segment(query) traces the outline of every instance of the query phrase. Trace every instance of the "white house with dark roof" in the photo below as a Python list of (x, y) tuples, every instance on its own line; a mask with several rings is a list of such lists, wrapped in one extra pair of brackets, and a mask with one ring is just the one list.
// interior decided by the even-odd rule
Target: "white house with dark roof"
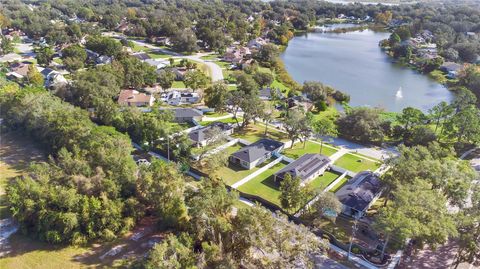
[(367, 171), (359, 173), (347, 182), (343, 187), (338, 190), (335, 194), (338, 199), (343, 205), (342, 213), (355, 218), (361, 218), (375, 201), (379, 198), (382, 192), (382, 185), (380, 180), (373, 172)]
[(216, 133), (213, 129), (218, 129), (220, 133), (220, 135), (230, 135), (232, 134), (234, 129), (232, 125), (227, 123), (218, 122), (214, 122), (209, 125), (200, 129), (195, 130), (189, 133), (189, 137), (193, 142), (195, 146), (199, 147), (203, 147), (207, 145), (216, 137), (212, 137), (212, 135)]
[(262, 163), (272, 157), (273, 153), (278, 153), (284, 148), (284, 143), (277, 141), (269, 139), (261, 139), (256, 142), (247, 146), (246, 146), (230, 155), (229, 160), (232, 164), (238, 165), (249, 170)]
[(305, 154), (299, 158), (285, 167), (274, 174), (274, 181), (282, 181), (288, 173), (293, 178), (299, 177), (302, 184), (306, 184), (319, 176), (323, 175), (325, 171), (329, 168), (332, 163), (331, 159), (326, 156), (319, 154)]

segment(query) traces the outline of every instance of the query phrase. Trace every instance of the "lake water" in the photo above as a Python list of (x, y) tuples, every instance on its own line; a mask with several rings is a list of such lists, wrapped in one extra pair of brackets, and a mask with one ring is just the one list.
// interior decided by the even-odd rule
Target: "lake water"
[(295, 37), (290, 41), (286, 50), (281, 56), (289, 73), (300, 83), (307, 81), (319, 81), (347, 93), (351, 96), (350, 106), (364, 106), (379, 107), (389, 111), (397, 112), (408, 106), (415, 107), (425, 111), (441, 101), (450, 102), (453, 97), (452, 93), (442, 85), (436, 82), (428, 77), (413, 70), (393, 63), (391, 58), (386, 55), (378, 46), (379, 41), (388, 37), (389, 33), (367, 30), (344, 33), (310, 33), (304, 36)]

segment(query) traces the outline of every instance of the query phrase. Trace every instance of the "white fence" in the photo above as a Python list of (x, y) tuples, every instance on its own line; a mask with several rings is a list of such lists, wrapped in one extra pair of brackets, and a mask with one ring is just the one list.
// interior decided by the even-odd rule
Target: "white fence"
[(343, 173), (347, 173), (348, 176), (353, 177), (357, 174), (356, 173), (345, 169), (335, 165), (331, 165), (330, 169), (336, 172), (343, 174)]
[(236, 188), (235, 189), (244, 184), (267, 170), (277, 164), (283, 160), (283, 156), (280, 156), (280, 157), (256, 171), (247, 176), (239, 181), (232, 185), (232, 188)]
[(347, 171), (345, 172), (332, 182), (323, 190), (323, 192), (327, 192), (329, 191), (335, 186), (347, 175)]

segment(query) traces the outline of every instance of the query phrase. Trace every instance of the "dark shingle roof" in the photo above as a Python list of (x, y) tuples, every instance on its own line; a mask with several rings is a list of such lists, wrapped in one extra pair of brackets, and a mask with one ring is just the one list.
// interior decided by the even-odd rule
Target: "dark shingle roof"
[(319, 154), (305, 154), (296, 160), (274, 174), (280, 178), (284, 178), (285, 174), (288, 173), (293, 177), (299, 177), (302, 181), (306, 179), (315, 173), (329, 165), (331, 160), (326, 156)]
[(199, 129), (198, 129), (189, 133), (189, 138), (195, 142), (199, 142), (203, 141), (207, 139), (208, 131), (212, 129), (213, 128), (218, 128), (222, 131), (226, 131), (231, 129), (233, 128), (230, 124), (219, 122), (215, 122), (203, 128)]
[(174, 117), (177, 118), (195, 117), (203, 115), (201, 111), (195, 109), (189, 108), (176, 108), (178, 109), (174, 109)]
[(269, 139), (262, 139), (241, 149), (231, 155), (239, 159), (250, 163), (264, 156), (268, 153), (272, 152), (285, 145), (281, 142)]
[(136, 53), (131, 56), (133, 56), (138, 59), (143, 61), (148, 59), (152, 59), (151, 58), (147, 53), (141, 52), (140, 53)]
[(353, 178), (344, 186), (339, 190), (335, 194), (341, 203), (347, 206), (360, 212), (365, 211), (375, 196), (381, 192), (381, 183), (379, 179), (376, 175), (371, 172), (360, 172)]

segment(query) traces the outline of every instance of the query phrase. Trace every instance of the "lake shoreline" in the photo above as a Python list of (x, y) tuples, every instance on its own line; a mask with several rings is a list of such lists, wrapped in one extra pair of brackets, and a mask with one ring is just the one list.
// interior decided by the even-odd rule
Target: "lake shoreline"
[[(354, 107), (361, 106), (368, 106), (381, 108), (388, 112), (398, 112), (405, 107), (409, 106), (413, 106), (425, 111), (433, 106), (432, 100), (446, 101), (450, 102), (452, 98), (450, 94), (453, 92), (450, 87), (439, 81), (437, 77), (432, 77), (392, 59), (378, 46), (378, 42), (386, 37), (389, 32), (385, 31), (377, 31), (381, 28), (375, 27), (368, 27), (364, 30), (360, 30), (355, 29), (351, 31), (342, 32), (324, 32), (320, 33), (313, 31), (306, 31), (295, 35), (283, 49), (280, 58), (290, 76), (299, 83), (312, 80), (321, 82), (350, 95), (352, 98), (350, 105)], [(395, 102), (401, 103), (402, 100), (395, 99), (396, 94), (392, 92), (393, 96), (385, 96), (385, 101), (374, 100), (371, 102), (365, 101), (365, 98), (359, 100), (355, 98), (359, 93), (348, 87), (342, 87), (342, 83), (332, 83), (331, 76), (327, 76), (320, 71), (316, 74), (304, 75), (315, 70), (324, 70), (329, 71), (327, 66), (332, 65), (341, 65), (338, 61), (345, 61), (344, 55), (338, 55), (338, 59), (330, 56), (333, 54), (339, 54), (338, 51), (325, 52), (313, 53), (317, 47), (332, 46), (325, 44), (325, 40), (321, 42), (317, 41), (310, 41), (315, 39), (330, 39), (334, 41), (343, 39), (354, 38), (357, 36), (371, 35), (369, 43), (364, 42), (360, 45), (368, 46), (367, 53), (372, 54), (371, 58), (377, 58), (377, 69), (387, 69), (401, 74), (400, 78), (407, 77), (404, 87), (401, 82), (396, 88), (401, 93), (396, 95), (403, 99), (402, 88), (414, 88), (422, 90), (406, 92), (414, 102), (409, 103), (406, 101), (399, 105), (390, 105)], [(343, 66), (337, 67), (338, 73), (342, 73), (343, 77), (338, 79), (338, 81), (347, 80), (353, 77), (360, 81), (370, 80), (366, 78), (371, 76), (368, 71), (374, 67), (368, 67), (357, 58), (365, 57), (362, 52), (358, 55), (354, 55), (346, 61)], [(384, 89), (372, 92), (370, 96), (385, 95), (394, 90), (391, 89), (397, 80), (396, 76), (389, 80), (380, 74), (373, 77), (384, 82)], [(302, 56), (299, 58), (305, 58), (305, 63), (292, 65), (292, 61), (296, 62), (300, 60), (288, 55), (292, 53), (292, 46), (299, 46), (299, 40), (305, 43), (313, 42), (313, 49), (309, 47), (300, 49), (302, 52), (294, 52)], [(349, 47), (347, 49), (343, 48), (347, 52), (356, 46), (354, 39), (353, 42), (346, 41), (341, 45)], [(350, 66), (353, 62), (361, 67), (358, 72), (352, 71)], [(417, 98), (411, 98), (415, 94), (426, 100), (425, 103), (418, 102)], [(364, 89), (368, 89), (368, 85), (360, 85), (353, 83), (353, 88), (363, 86)], [(314, 65), (309, 64), (312, 57), (318, 59)], [(322, 55), (330, 58), (330, 62), (318, 55)], [(362, 77), (361, 72), (367, 75)], [(305, 56), (303, 55), (311, 53), (311, 55)], [(366, 96), (362, 92), (360, 96)], [(385, 63), (387, 58), (388, 64)], [(346, 68), (348, 72), (344, 72)], [(377, 88), (382, 87), (377, 85)], [(417, 79), (420, 83), (416, 82)]]

